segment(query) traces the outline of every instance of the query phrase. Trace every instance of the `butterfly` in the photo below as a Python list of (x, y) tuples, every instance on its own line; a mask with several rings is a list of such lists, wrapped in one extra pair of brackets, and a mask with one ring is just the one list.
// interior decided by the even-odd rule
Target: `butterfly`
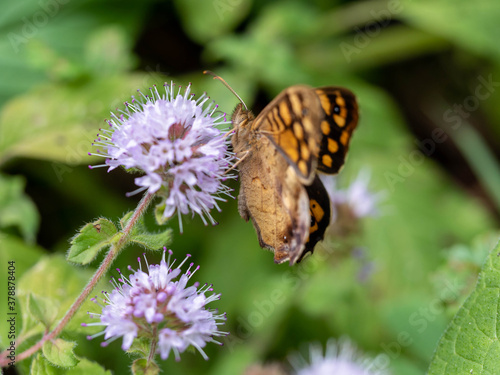
[(257, 233), (260, 246), (272, 250), (276, 264), (288, 261), (292, 265), (301, 260), (308, 252), (312, 253), (316, 244), (324, 238), (324, 233), (330, 222), (331, 213), (329, 196), (317, 173), (335, 174), (343, 167), (351, 138), (358, 121), (358, 106), (354, 94), (346, 88), (330, 86), (314, 88), (304, 85), (297, 85), (286, 88), (256, 116), (249, 110), (241, 99), (221, 78), (210, 73), (223, 82), (240, 100), (232, 115), (233, 135), (231, 140), (236, 157), (240, 178), (240, 188), (238, 200), (238, 209), (241, 217), (247, 221), (251, 220)]

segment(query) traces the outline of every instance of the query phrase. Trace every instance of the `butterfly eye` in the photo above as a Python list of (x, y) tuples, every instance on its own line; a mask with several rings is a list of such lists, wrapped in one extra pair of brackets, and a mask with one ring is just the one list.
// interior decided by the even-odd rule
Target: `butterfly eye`
[(335, 114), (339, 114), (340, 112), (340, 107), (337, 105), (335, 105), (333, 109), (333, 110)]
[(302, 111), (302, 116), (307, 116), (309, 112), (307, 108), (303, 108)]

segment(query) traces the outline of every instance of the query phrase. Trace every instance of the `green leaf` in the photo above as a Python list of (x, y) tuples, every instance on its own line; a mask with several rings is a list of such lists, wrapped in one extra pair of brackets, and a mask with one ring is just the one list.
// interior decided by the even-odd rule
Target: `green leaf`
[(90, 263), (102, 249), (110, 245), (114, 235), (118, 233), (116, 226), (111, 221), (101, 218), (84, 226), (78, 235), (72, 239), (70, 249), (67, 255), (68, 261), (84, 265)]
[[(265, 82), (268, 86), (282, 88), (298, 82), (307, 82), (308, 78), (305, 72), (300, 65), (296, 63), (297, 58), (293, 46), (287, 43), (283, 43), (279, 38), (273, 38), (265, 37), (257, 33), (234, 36), (233, 34), (218, 38), (207, 45), (207, 53), (212, 59), (227, 61), (238, 67), (240, 71), (250, 79), (252, 77), (258, 81)], [(248, 59), (241, 59), (242, 55), (248, 56)], [(274, 96), (280, 91), (273, 92)]]
[(105, 369), (100, 365), (85, 358), (74, 358), (78, 361), (77, 365), (68, 369), (65, 369), (53, 366), (50, 362), (39, 353), (35, 358), (32, 363), (30, 371), (30, 375), (85, 375), (89, 374), (96, 375), (112, 375), (110, 371)]
[[(134, 227), (131, 231), (129, 237), (129, 241), (134, 242), (142, 246), (147, 249), (153, 250), (157, 250), (162, 248), (168, 244), (171, 240), (172, 228), (167, 228), (166, 230), (156, 233), (148, 232), (144, 222), (144, 220), (142, 216), (136, 223)], [(134, 212), (129, 212), (119, 221), (123, 230), (125, 228), (133, 213)]]
[(86, 52), (86, 65), (92, 69), (97, 75), (103, 76), (120, 72), (124, 72), (133, 67), (133, 59), (130, 53), (130, 38), (128, 38), (124, 29), (115, 25), (104, 27), (92, 33), (88, 41)]
[(26, 47), (25, 51), (26, 59), (30, 61), (29, 65), (36, 70), (43, 71), (52, 76), (54, 81), (62, 81), (80, 78), (86, 74), (85, 67), (79, 62), (75, 62), (60, 55), (48, 44), (40, 40), (35, 39)]
[(424, 0), (415, 2), (405, 2), (401, 16), (414, 26), (429, 32), (446, 38), (460, 46), (473, 52), (500, 60), (500, 46), (498, 42), (498, 20), (500, 16), (500, 3), (496, 0), (485, 0), (478, 2), (472, 2), (465, 0)]
[(251, 1), (247, 0), (239, 1), (217, 0), (213, 1), (182, 0), (176, 0), (175, 4), (179, 14), (185, 30), (194, 41), (201, 42), (205, 42), (223, 34), (237, 26), (246, 16), (250, 9)]
[(266, 4), (265, 10), (254, 22), (251, 27), (252, 31), (264, 38), (274, 37), (281, 38), (285, 40), (292, 40), (301, 39), (310, 45), (311, 41), (310, 38), (316, 38), (318, 33), (321, 35), (323, 31), (318, 23), (318, 10), (308, 2), (283, 2), (271, 3)]
[(39, 352), (31, 364), (30, 375), (59, 375), (66, 374), (66, 371), (60, 368), (55, 367), (51, 365), (49, 361), (47, 361)]
[(99, 127), (103, 126), (103, 120), (109, 116), (109, 110), (119, 106), (139, 89), (149, 86), (154, 79), (159, 79), (158, 75), (140, 74), (105, 75), (96, 79), (83, 79), (77, 82), (50, 84), (40, 86), (26, 94), (15, 98), (6, 103), (0, 114), (0, 165), (12, 157), (23, 157), (36, 158), (53, 161), (59, 169), (89, 162), (93, 159), (87, 153), (93, 150), (91, 145), (95, 138)]
[(85, 375), (89, 374), (96, 375), (112, 375), (110, 371), (105, 369), (100, 365), (85, 358), (78, 358), (79, 362), (75, 367), (69, 369), (66, 373), (66, 375)]
[(439, 342), (429, 369), (429, 374), (473, 374), (477, 375), (484, 374), (497, 374), (500, 361), (500, 343), (498, 338), (500, 334), (500, 327), (498, 320), (498, 307), (500, 296), (500, 241), (490, 254), (484, 264), (475, 289), (456, 314)]
[(170, 217), (167, 217), (163, 215), (166, 208), (166, 204), (164, 200), (161, 201), (163, 202), (161, 202), (155, 206), (154, 214), (156, 222), (159, 225), (165, 225), (170, 219)]
[(157, 364), (153, 362), (148, 363), (147, 359), (138, 359), (133, 362), (132, 367), (132, 373), (135, 375), (155, 375), (159, 374), (160, 370)]
[[(1, 105), (8, 98), (21, 93), (32, 87), (61, 77), (58, 73), (68, 65), (79, 65), (75, 72), (81, 74), (87, 52), (89, 37), (92, 38), (94, 30), (100, 31), (101, 27), (112, 24), (117, 26), (127, 35), (127, 39), (134, 40), (138, 29), (142, 24), (144, 15), (149, 9), (144, 2), (138, 3), (130, 2), (125, 6), (117, 8), (115, 5), (92, 0), (81, 1), (77, 4), (67, 1), (53, 1), (25, 0), (20, 7), (18, 3), (3, 3), (0, 19), (0, 69), (2, 76), (0, 83), (0, 101)], [(40, 60), (47, 60), (43, 54), (35, 56), (29, 51), (36, 44), (42, 44), (57, 57), (53, 64), (40, 66)], [(114, 45), (108, 45), (109, 50), (115, 49)], [(129, 47), (128, 52), (130, 57), (131, 52)]]
[[(311, 45), (311, 39), (318, 39), (312, 32), (318, 27), (315, 9), (310, 3), (286, 2), (266, 4), (265, 11), (252, 20), (245, 33), (227, 34), (215, 39), (207, 44), (207, 56), (213, 59), (228, 61), (238, 68), (238, 75), (256, 83), (263, 83), (267, 87), (281, 88), (301, 82), (310, 82), (310, 78), (304, 70), (302, 64), (298, 63), (298, 56), (302, 56), (297, 50), (297, 39), (302, 38), (307, 45)], [(279, 91), (271, 93), (275, 96)], [(240, 58), (245, 55), (245, 59)]]
[[(18, 309), (20, 309), (22, 320), (21, 318), (22, 324), (21, 333), (23, 336), (30, 337), (35, 336), (41, 334), (46, 331), (46, 326), (41, 322), (36, 311), (32, 311), (30, 307), (30, 298), (31, 294), (21, 293), (16, 297), (19, 303)], [(58, 305), (56, 298), (51, 300), (55, 303), (56, 309)], [(36, 296), (39, 298), (41, 296)]]
[[(32, 315), (27, 311), (28, 301), (29, 293), (39, 296), (58, 301), (57, 314), (56, 320), (61, 319), (66, 312), (80, 293), (88, 281), (92, 273), (90, 270), (72, 267), (61, 255), (44, 256), (30, 269), (19, 278), (18, 285), (18, 297), (26, 300), (26, 303), (21, 303), (21, 311), (25, 314)], [(65, 331), (72, 332), (83, 332), (88, 334), (90, 328), (81, 326), (81, 323), (90, 321), (87, 312), (96, 310), (95, 304), (88, 299), (81, 307), (65, 328)], [(42, 332), (44, 327), (39, 323), (38, 327), (30, 329), (30, 335)], [(102, 281), (95, 289), (102, 290), (108, 282)]]
[(42, 351), (46, 359), (54, 365), (57, 366), (67, 368), (76, 366), (79, 362), (74, 353), (73, 350), (76, 344), (73, 342), (69, 342), (59, 338), (51, 341), (46, 341), (42, 348)]
[(172, 229), (168, 228), (164, 231), (156, 233), (147, 232), (144, 226), (143, 221), (140, 220), (135, 227), (130, 236), (130, 241), (138, 244), (142, 246), (147, 249), (153, 250), (157, 250), (161, 249), (166, 246), (171, 242), (172, 233)]
[(125, 229), (126, 226), (128, 222), (132, 216), (134, 212), (132, 211), (128, 211), (120, 220), (120, 225), (122, 230)]
[(30, 293), (28, 296), (28, 311), (36, 320), (40, 322), (49, 330), (54, 322), (57, 316), (59, 304), (56, 300), (52, 298), (48, 298), (34, 295)]
[(34, 242), (36, 233), (38, 229), (40, 218), (36, 206), (30, 198), (24, 193), (25, 183), (24, 177), (20, 176), (12, 176), (0, 175), (0, 228), (17, 227), (26, 241), (30, 243)]

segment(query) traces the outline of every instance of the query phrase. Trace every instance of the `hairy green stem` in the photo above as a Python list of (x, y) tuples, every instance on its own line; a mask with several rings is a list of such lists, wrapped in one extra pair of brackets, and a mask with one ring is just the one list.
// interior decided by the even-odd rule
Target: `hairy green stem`
[(149, 364), (153, 362), (156, 351), (156, 349), (158, 341), (157, 327), (155, 324), (154, 331), (152, 337), (153, 337), (151, 343), (150, 350), (147, 362), (148, 367), (149, 365)]
[[(20, 361), (29, 357), (42, 348), (43, 344), (48, 340), (52, 340), (58, 336), (76, 313), (100, 280), (106, 273), (115, 259), (128, 242), (128, 236), (140, 217), (141, 217), (152, 200), (153, 194), (146, 194), (140, 202), (132, 216), (125, 227), (122, 231), (122, 235), (117, 242), (112, 245), (102, 263), (78, 297), (55, 328), (50, 332), (44, 334), (40, 341), (20, 354), (16, 356), (16, 361)], [(0, 366), (5, 367), (9, 362), (8, 357), (8, 351), (4, 351), (0, 356)], [(16, 347), (20, 344), (18, 343)]]

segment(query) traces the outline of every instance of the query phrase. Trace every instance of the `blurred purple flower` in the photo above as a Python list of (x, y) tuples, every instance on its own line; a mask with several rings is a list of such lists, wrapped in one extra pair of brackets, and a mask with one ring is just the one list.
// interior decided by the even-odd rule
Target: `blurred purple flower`
[(332, 204), (332, 222), (335, 222), (337, 218), (337, 211), (336, 207), (347, 207), (357, 220), (366, 217), (375, 216), (379, 215), (378, 205), (385, 199), (386, 195), (384, 191), (373, 193), (369, 188), (371, 173), (368, 169), (362, 169), (358, 174), (355, 180), (351, 183), (347, 189), (337, 189), (337, 176), (321, 175), (322, 181), (330, 196)]
[(311, 344), (309, 352), (309, 362), (300, 355), (289, 357), (290, 362), (294, 369), (294, 374), (299, 375), (384, 375), (388, 373), (383, 369), (379, 369), (378, 358), (372, 359), (366, 357), (358, 353), (354, 345), (346, 338), (341, 338), (338, 342), (332, 338), (327, 342), (325, 354), (320, 345)]

